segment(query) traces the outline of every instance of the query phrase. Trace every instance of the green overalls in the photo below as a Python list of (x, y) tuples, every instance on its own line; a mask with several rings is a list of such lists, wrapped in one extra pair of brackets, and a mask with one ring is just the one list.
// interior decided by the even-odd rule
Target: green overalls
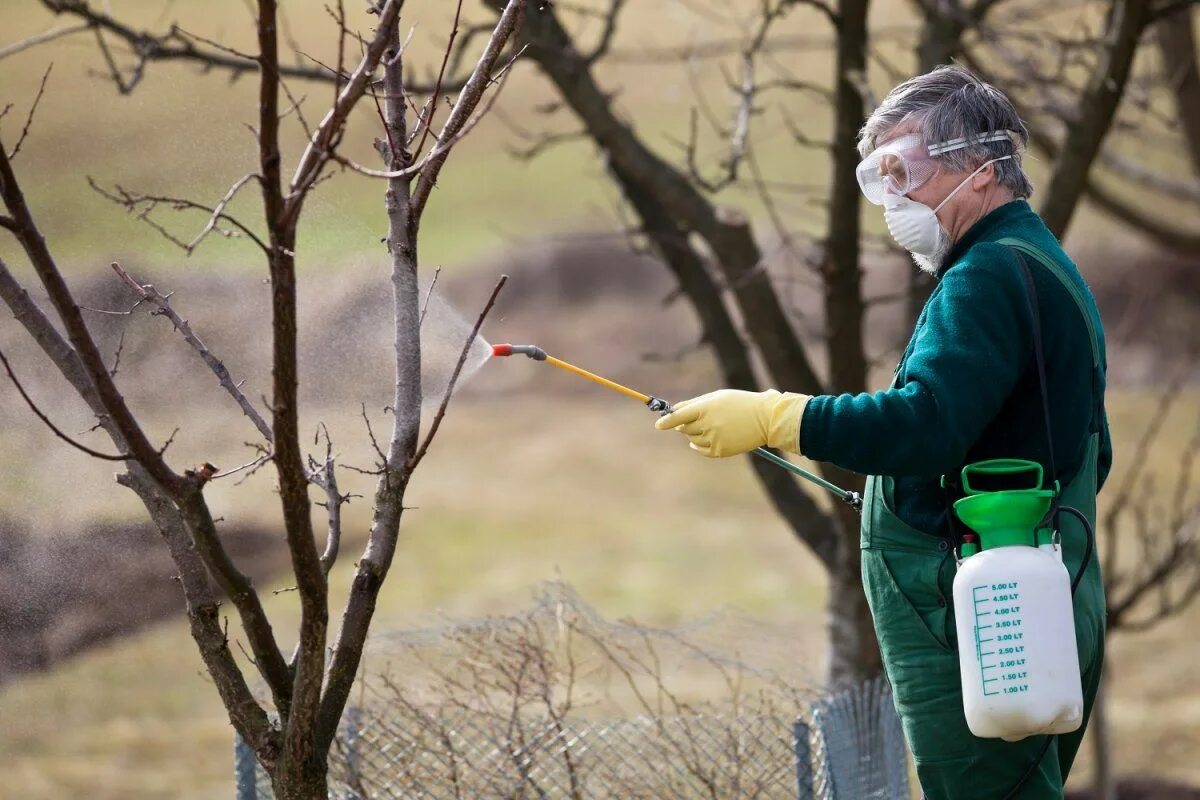
[[(1002, 800), (1022, 780), (1045, 746), (1046, 736), (1031, 737), (1019, 742), (977, 738), (970, 733), (964, 716), (951, 588), (956, 568), (953, 542), (911, 527), (894, 514), (893, 479), (874, 475), (867, 480), (861, 537), (862, 576), (886, 670), (925, 797), (929, 800)], [(1062, 798), (1065, 779), (1076, 756), (1099, 684), (1104, 651), (1105, 599), (1098, 558), (1092, 557), (1074, 598), (1075, 626), (1085, 702), (1084, 726), (1074, 733), (1058, 736), (1013, 798)], [(1095, 526), (1097, 470), (1103, 397), (1096, 397), (1086, 456), (1077, 474), (1063, 489), (1060, 504), (1078, 509)], [(1102, 369), (1098, 338), (1088, 310), (1061, 268), (1048, 255), (1021, 241), (1006, 238), (998, 242), (1025, 252), (1031, 269), (1046, 268), (1066, 286), (1087, 322), (1092, 341), (1093, 373)], [(1082, 524), (1068, 515), (1061, 515), (1064, 562), (1073, 578), (1082, 563), (1086, 537)]]

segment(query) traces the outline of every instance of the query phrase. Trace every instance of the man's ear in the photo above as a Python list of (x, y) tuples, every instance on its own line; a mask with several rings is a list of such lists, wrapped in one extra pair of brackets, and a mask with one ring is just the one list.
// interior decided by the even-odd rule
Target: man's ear
[(985, 189), (996, 180), (996, 176), (995, 161), (983, 167), (980, 171), (973, 176), (972, 181), (972, 189), (976, 191), (981, 191)]

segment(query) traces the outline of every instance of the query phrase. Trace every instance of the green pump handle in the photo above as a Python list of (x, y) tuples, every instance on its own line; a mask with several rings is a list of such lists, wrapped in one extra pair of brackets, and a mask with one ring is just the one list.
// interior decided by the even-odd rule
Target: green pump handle
[(1015, 475), (1027, 472), (1036, 472), (1036, 480), (1031, 489), (1041, 489), (1044, 477), (1043, 468), (1040, 463), (1022, 459), (1000, 458), (969, 464), (963, 467), (961, 473), (962, 488), (967, 495), (986, 493), (970, 487), (969, 476), (974, 475), (978, 476)]

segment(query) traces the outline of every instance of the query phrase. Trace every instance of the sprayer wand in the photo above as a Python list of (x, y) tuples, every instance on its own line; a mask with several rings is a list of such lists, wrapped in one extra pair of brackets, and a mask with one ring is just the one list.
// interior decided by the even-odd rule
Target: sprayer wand
[[(580, 376), (639, 401), (658, 414), (665, 415), (671, 411), (671, 404), (664, 399), (641, 393), (549, 355), (539, 347), (532, 345), (497, 344), (492, 347), (493, 356), (504, 357), (520, 354), (525, 355), (533, 360), (545, 362)], [(753, 450), (754, 454), (803, 478), (835, 494), (857, 511), (862, 511), (862, 499), (859, 493), (846, 490), (808, 471), (773, 453), (764, 446)]]

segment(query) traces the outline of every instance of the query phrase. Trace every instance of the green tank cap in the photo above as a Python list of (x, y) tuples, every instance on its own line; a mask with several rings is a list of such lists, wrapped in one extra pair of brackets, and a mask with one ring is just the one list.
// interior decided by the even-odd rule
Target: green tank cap
[[(1036, 462), (1013, 459), (998, 459), (968, 465), (961, 470), (962, 483), (967, 495), (954, 503), (954, 512), (964, 524), (979, 535), (981, 549), (1018, 545), (1036, 546), (1042, 541), (1037, 527), (1045, 517), (1056, 495), (1055, 489), (1041, 489), (1043, 474), (1042, 467)], [(1009, 476), (1027, 473), (1036, 480), (1032, 488), (1010, 489), (990, 492), (971, 486), (971, 479), (983, 476)]]

